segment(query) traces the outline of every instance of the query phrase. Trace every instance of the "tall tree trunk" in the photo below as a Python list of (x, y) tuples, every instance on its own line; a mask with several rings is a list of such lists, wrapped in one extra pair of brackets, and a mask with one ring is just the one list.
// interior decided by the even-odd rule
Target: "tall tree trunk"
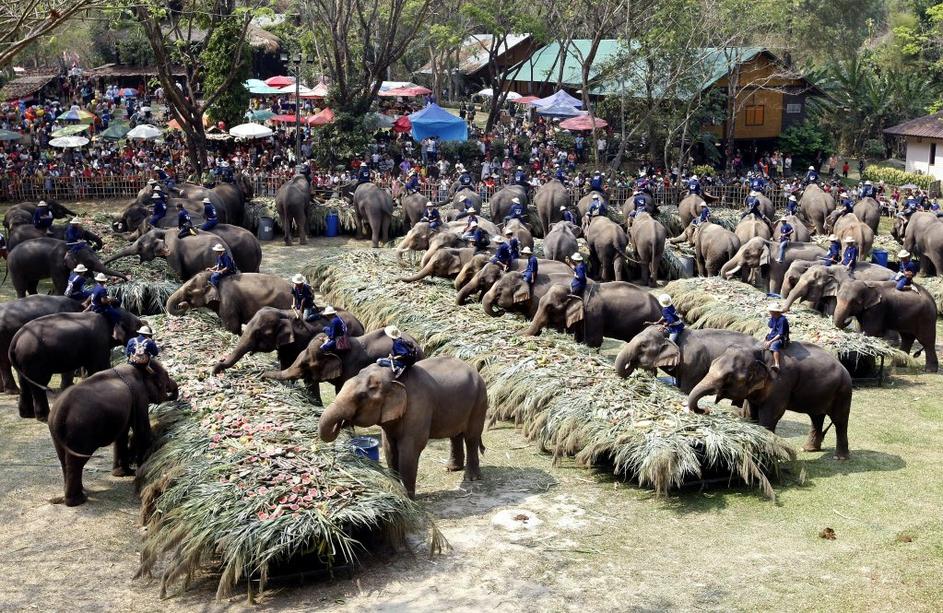
[(735, 122), (737, 111), (737, 99), (739, 91), (739, 77), (740, 67), (738, 62), (731, 72), (728, 81), (727, 108), (727, 114), (725, 130), (725, 139), (726, 167), (728, 174), (732, 169), (735, 150)]

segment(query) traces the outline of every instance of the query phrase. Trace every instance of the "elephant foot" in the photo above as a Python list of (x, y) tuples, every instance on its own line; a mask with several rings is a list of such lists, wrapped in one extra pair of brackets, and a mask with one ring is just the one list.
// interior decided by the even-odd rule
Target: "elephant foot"
[(19, 414), (21, 418), (32, 418), (36, 417), (35, 412), (32, 410), (25, 410), (21, 408), (20, 407)]
[(936, 373), (940, 370), (937, 364), (930, 365), (929, 364), (925, 366), (925, 372), (928, 373)]
[(64, 504), (69, 507), (79, 506), (83, 504), (87, 501), (87, 496), (83, 493), (75, 497), (68, 497), (60, 496), (49, 499), (49, 503), (57, 505)]
[(841, 451), (837, 452), (833, 455), (833, 459), (839, 461), (847, 461), (849, 458), (849, 453), (846, 449), (846, 451)]
[(446, 471), (451, 472), (456, 472), (464, 469), (465, 468), (464, 464), (459, 463), (452, 459), (451, 458), (446, 467)]
[(20, 391), (18, 387), (14, 386), (10, 387), (5, 387), (3, 391), (3, 393), (7, 394), (8, 395), (19, 395)]
[(803, 451), (808, 452), (814, 452), (821, 451), (821, 442), (810, 442), (812, 441), (806, 443), (803, 447)]
[(465, 471), (464, 478), (463, 476), (464, 481), (481, 481), (481, 476), (480, 469), (477, 468), (473, 470), (471, 469)]
[(36, 414), (35, 416), (37, 420), (41, 422), (46, 423), (48, 422), (48, 413), (46, 414)]
[(135, 470), (130, 468), (117, 467), (112, 470), (112, 475), (116, 477), (126, 477), (135, 475)]

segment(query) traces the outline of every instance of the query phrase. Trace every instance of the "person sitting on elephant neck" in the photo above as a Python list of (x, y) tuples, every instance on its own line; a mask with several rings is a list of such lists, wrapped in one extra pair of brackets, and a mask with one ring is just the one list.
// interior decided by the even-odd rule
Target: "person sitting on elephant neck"
[(75, 216), (67, 226), (64, 234), (64, 238), (68, 248), (67, 253), (78, 253), (84, 247), (88, 244), (82, 239), (83, 233), (81, 226), (81, 219)]
[(512, 259), (516, 259), (520, 257), (520, 241), (514, 235), (512, 230), (506, 229), (504, 232), (505, 239), (511, 251)]
[(584, 292), (587, 284), (586, 267), (581, 253), (577, 252), (570, 256), (570, 264), (574, 272), (574, 277), (571, 282), (570, 289), (571, 294), (582, 298)]
[(205, 221), (200, 227), (200, 230), (205, 231), (213, 230), (219, 223), (216, 209), (208, 197), (203, 199), (203, 213)]
[(232, 258), (221, 243), (216, 243), (212, 249), (217, 255), (216, 266), (205, 269), (211, 273), (209, 283), (214, 287), (218, 288), (219, 280), (225, 277), (236, 274), (238, 271)]
[(575, 226), (577, 223), (577, 218), (572, 212), (568, 210), (566, 206), (561, 206), (560, 208), (562, 220), (566, 222), (573, 223)]
[(174, 177), (162, 168), (157, 170), (158, 177), (161, 183), (165, 186), (167, 190), (176, 190), (176, 182)]
[(507, 271), (513, 263), (513, 254), (509, 243), (501, 236), (496, 236), (494, 240), (498, 243), (498, 247), (494, 255), (489, 261), (491, 263), (503, 266), (504, 270)]
[(810, 166), (807, 172), (804, 177), (803, 184), (807, 186), (811, 184), (817, 184), (819, 180), (819, 175), (814, 166)]
[(779, 304), (774, 302), (768, 306), (770, 317), (768, 321), (768, 326), (770, 330), (766, 336), (764, 345), (768, 350), (772, 352), (773, 360), (773, 364), (772, 369), (777, 373), (780, 369), (780, 355), (783, 349), (787, 347), (789, 343), (789, 324), (788, 320), (783, 313), (783, 309)]
[(362, 161), (357, 173), (357, 184), (358, 186), (362, 184), (371, 182), (371, 174), (370, 169), (366, 161)]
[(391, 353), (385, 358), (378, 359), (376, 363), (381, 366), (391, 368), (394, 374), (394, 379), (399, 379), (417, 360), (417, 349), (409, 340), (402, 338), (402, 332), (395, 326), (388, 326), (383, 330), (387, 336), (392, 339), (392, 346)]
[(856, 241), (853, 237), (849, 236), (844, 239), (845, 247), (842, 259), (842, 265), (846, 266), (851, 277), (853, 278), (859, 253)]
[(455, 202), (456, 204), (461, 206), (461, 211), (456, 215), (456, 219), (461, 219), (467, 217), (473, 208), (473, 203), (472, 199), (468, 197), (464, 197), (460, 195), (456, 195)]
[(471, 238), (471, 233), (474, 227), (477, 227), (478, 223), (477, 210), (473, 207), (465, 211), (466, 219), (466, 225), (462, 231), (462, 237), (465, 241)]
[(523, 222), (525, 214), (525, 209), (518, 197), (513, 197), (511, 203), (512, 203), (508, 215), (504, 219), (504, 223), (508, 223), (512, 219), (517, 219)]
[(460, 186), (464, 188), (472, 186), (472, 178), (470, 174), (465, 170), (463, 168), (458, 181)]
[(84, 288), (85, 284), (88, 280), (86, 274), (88, 270), (87, 267), (80, 263), (74, 268), (69, 277), (65, 292), (65, 296), (83, 303), (90, 297), (91, 291)]
[(752, 214), (757, 219), (767, 222), (765, 223), (772, 225), (770, 221), (759, 208), (760, 204), (759, 196), (759, 192), (751, 191), (745, 201), (747, 209), (741, 216), (741, 220)]
[(119, 324), (121, 317), (119, 312), (114, 306), (116, 301), (109, 296), (106, 285), (108, 278), (104, 273), (99, 272), (94, 277), (96, 284), (92, 289), (85, 303), (85, 311), (90, 311), (96, 313), (103, 314), (113, 328)]
[(420, 185), (420, 181), (418, 173), (415, 169), (411, 169), (409, 172), (408, 178), (404, 186), (404, 188), (407, 194), (413, 194), (419, 192)]
[(525, 188), (525, 189), (529, 187), (528, 181), (526, 173), (521, 166), (517, 166), (514, 175), (513, 179), (515, 184), (519, 185)]
[(670, 295), (668, 294), (663, 294), (658, 297), (659, 304), (662, 308), (662, 316), (657, 322), (648, 322), (649, 324), (662, 326), (663, 330), (667, 334), (669, 342), (676, 344), (677, 338), (684, 328), (684, 324), (683, 320), (677, 312)]
[(38, 204), (36, 209), (33, 214), (32, 221), (35, 228), (44, 232), (48, 233), (53, 223), (54, 218), (53, 214), (48, 205), (45, 201), (40, 201)]
[(647, 206), (647, 198), (636, 190), (633, 190), (633, 210), (629, 213), (629, 217), (634, 219), (638, 213), (645, 210)]
[(590, 190), (602, 193), (604, 193), (604, 175), (598, 170), (594, 172), (592, 177), (590, 180)]
[(914, 196), (909, 196), (905, 201), (902, 211), (899, 215), (907, 219), (914, 213), (918, 211), (919, 200)]
[(235, 179), (233, 170), (227, 161), (222, 160), (217, 168), (217, 173), (219, 180), (225, 183), (233, 183)]
[(426, 203), (426, 208), (420, 221), (429, 223), (429, 229), (435, 231), (440, 227), (442, 222), (439, 210), (430, 201)]
[(829, 243), (827, 254), (821, 258), (826, 267), (830, 266), (839, 262), (841, 254), (841, 244), (838, 238), (835, 234), (832, 234), (828, 237)]
[(300, 274), (295, 274), (292, 279), (292, 308), (297, 318), (302, 318), (305, 322), (310, 322), (318, 318), (320, 310), (315, 304), (313, 288), (307, 282), (306, 278)]
[(594, 195), (587, 212), (587, 217), (592, 218), (598, 216), (607, 216), (607, 208), (605, 203), (598, 195)]
[(790, 194), (787, 200), (786, 205), (787, 215), (796, 215), (797, 213), (798, 202), (796, 197), (794, 194)]
[(854, 213), (854, 201), (847, 192), (843, 192), (839, 195), (840, 203), (843, 208), (839, 212), (838, 217)]
[(150, 371), (149, 366), (151, 358), (156, 358), (159, 354), (159, 347), (152, 337), (154, 333), (149, 326), (145, 325), (136, 331), (139, 335), (129, 340), (125, 349), (125, 353), (128, 363), (140, 369)]
[(911, 277), (915, 276), (919, 270), (919, 263), (913, 260), (910, 252), (904, 249), (903, 249), (898, 252), (898, 271), (895, 276), (895, 280), (900, 280), (907, 272), (911, 272)]
[(527, 257), (527, 264), (525, 269), (522, 273), (522, 277), (531, 289), (533, 288), (538, 272), (538, 260), (536, 256), (532, 254), (530, 247), (525, 246), (521, 251), (522, 256)]
[(863, 183), (860, 193), (860, 197), (865, 198), (869, 197), (871, 198), (875, 198), (877, 193), (872, 181), (868, 180)]
[(463, 239), (471, 242), (477, 253), (485, 251), (489, 249), (491, 241), (491, 237), (484, 229), (480, 227), (477, 221), (471, 223), (469, 232), (463, 235)]
[(784, 263), (785, 250), (789, 242), (793, 239), (794, 233), (794, 227), (786, 220), (782, 218), (779, 233), (780, 231), (779, 240), (779, 250), (777, 262), (780, 263)]
[(183, 203), (178, 202), (176, 206), (177, 210), (178, 228), (178, 238), (183, 239), (186, 237), (196, 235), (190, 214), (184, 207)]
[(332, 317), (327, 326), (323, 328), (323, 333), (329, 338), (320, 347), (320, 351), (343, 351), (349, 349), (349, 342), (347, 326), (343, 319), (337, 314), (335, 309), (331, 306), (326, 306), (321, 315), (325, 317)]
[(760, 194), (765, 193), (767, 185), (765, 178), (761, 175), (757, 175), (751, 180), (750, 185), (751, 190)]
[(566, 183), (566, 177), (564, 169), (558, 165), (557, 165), (555, 173), (555, 179), (565, 186)]
[(698, 204), (699, 210), (699, 214), (692, 222), (695, 226), (699, 226), (703, 223), (708, 222), (710, 217), (710, 209), (704, 201)]
[(702, 187), (699, 178), (695, 173), (688, 180), (687, 185), (688, 193), (691, 195), (701, 195), (702, 191)]
[(151, 202), (153, 206), (152, 214), (149, 221), (150, 225), (157, 228), (159, 221), (165, 217), (167, 213), (167, 208), (166, 203), (161, 192), (154, 190), (151, 197)]

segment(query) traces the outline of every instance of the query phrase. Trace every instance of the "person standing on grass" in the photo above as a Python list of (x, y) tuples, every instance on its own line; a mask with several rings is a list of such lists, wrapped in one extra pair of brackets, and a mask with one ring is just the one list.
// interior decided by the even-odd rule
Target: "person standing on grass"
[(843, 161), (842, 169), (842, 173), (844, 178), (846, 179), (848, 178), (849, 170), (849, 165), (848, 160)]

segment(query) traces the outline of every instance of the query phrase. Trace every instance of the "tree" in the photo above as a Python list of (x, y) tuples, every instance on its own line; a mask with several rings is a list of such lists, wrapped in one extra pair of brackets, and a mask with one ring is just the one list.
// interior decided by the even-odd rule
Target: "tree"
[(106, 0), (26, 0), (18, 2), (8, 0), (0, 4), (0, 69), (10, 65), (15, 57), (25, 48), (34, 42), (53, 33), (68, 21), (85, 11), (103, 6)]

